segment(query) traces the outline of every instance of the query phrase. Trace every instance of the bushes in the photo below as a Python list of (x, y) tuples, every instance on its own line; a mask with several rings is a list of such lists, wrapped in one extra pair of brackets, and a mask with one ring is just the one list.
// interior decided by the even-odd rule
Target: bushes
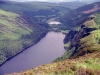
[(97, 24), (100, 25), (100, 14), (96, 14), (96, 18), (94, 19)]

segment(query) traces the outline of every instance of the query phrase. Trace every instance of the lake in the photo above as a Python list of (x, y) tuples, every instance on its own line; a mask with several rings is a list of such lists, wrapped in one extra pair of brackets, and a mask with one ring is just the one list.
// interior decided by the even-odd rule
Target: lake
[(42, 64), (48, 64), (52, 62), (52, 61), (58, 57), (62, 56), (65, 51), (64, 46), (63, 39), (64, 41), (65, 35), (59, 32), (48, 32), (44, 38), (43, 38), (37, 43), (29, 48), (25, 50), (21, 53), (11, 59), (5, 63), (0, 67), (0, 75), (9, 74), (9, 73), (18, 72), (30, 69), (31, 68), (36, 67)]

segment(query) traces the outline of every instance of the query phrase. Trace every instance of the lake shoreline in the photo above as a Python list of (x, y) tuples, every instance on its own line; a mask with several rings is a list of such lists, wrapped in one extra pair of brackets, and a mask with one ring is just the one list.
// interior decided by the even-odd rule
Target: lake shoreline
[(8, 61), (10, 60), (24, 51), (37, 43), (42, 39), (45, 37), (48, 32), (44, 33), (46, 34), (41, 35), (41, 39), (40, 37), (39, 40), (38, 40), (34, 43), (33, 43), (29, 46), (26, 48), (25, 48), (13, 56), (4, 61), (1, 65), (0, 63), (0, 67)]

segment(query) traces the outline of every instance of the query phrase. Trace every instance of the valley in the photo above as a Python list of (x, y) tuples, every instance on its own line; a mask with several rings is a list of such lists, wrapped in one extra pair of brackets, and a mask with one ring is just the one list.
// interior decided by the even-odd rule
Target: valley
[[(0, 68), (0, 72), (2, 75), (6, 73), (9, 73), (5, 75), (99, 75), (100, 73), (100, 45), (100, 2), (97, 2), (85, 5), (84, 3), (82, 4), (78, 2), (75, 3), (78, 5), (72, 5), (74, 3), (67, 2), (69, 3), (59, 3), (39, 2), (22, 2), (4, 1), (0, 1), (0, 52), (0, 64), (1, 64)], [(12, 61), (19, 61), (17, 59), (21, 60), (20, 57), (28, 59), (27, 60), (23, 60), (23, 62), (19, 62), (19, 66), (20, 65), (25, 62), (28, 62), (29, 65), (25, 64), (26, 66), (23, 67), (31, 66), (28, 68), (23, 68), (23, 72), (20, 67), (18, 67), (16, 63)], [(3, 71), (3, 66), (10, 63), (14, 63), (12, 65), (15, 65), (13, 70), (10, 73), (10, 70), (6, 70), (9, 72), (4, 71), (8, 68), (8, 66), (11, 67), (11, 65), (6, 66)], [(42, 56), (37, 55), (40, 53), (43, 53)], [(33, 64), (35, 63), (39, 63), (40, 64), (35, 65)], [(50, 46), (49, 46), (48, 42), (51, 42)], [(71, 4), (72, 8), (69, 6)], [(63, 52), (61, 54), (60, 50), (61, 51)], [(44, 39), (46, 39), (46, 43), (45, 41)], [(37, 48), (33, 47), (37, 46)], [(38, 52), (38, 48), (40, 48), (39, 50)], [(54, 55), (51, 53), (55, 53)], [(33, 62), (34, 60), (37, 62)], [(40, 42), (43, 41), (42, 43)], [(49, 52), (50, 54), (47, 53)], [(21, 56), (24, 55), (26, 56)], [(46, 55), (48, 56), (43, 56)], [(40, 60), (38, 61), (35, 60)], [(20, 73), (15, 73), (18, 72)], [(8, 74), (11, 73), (13, 74)]]

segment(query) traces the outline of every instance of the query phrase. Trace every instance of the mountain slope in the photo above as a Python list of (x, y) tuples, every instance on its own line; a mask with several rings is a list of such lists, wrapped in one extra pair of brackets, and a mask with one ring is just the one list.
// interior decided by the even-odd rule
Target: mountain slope
[[(23, 47), (19, 45), (21, 45), (21, 42), (20, 42), (16, 40), (20, 40), (18, 39), (23, 35), (30, 34), (32, 32), (32, 28), (31, 30), (27, 25), (27, 22), (22, 18), (20, 16), (20, 15), (13, 13), (3, 10), (0, 9), (0, 64), (6, 60), (8, 58), (13, 55), (17, 52), (20, 52), (18, 51), (17, 50), (23, 49)], [(16, 51), (15, 47), (14, 49), (10, 49), (14, 47), (14, 46), (19, 49), (17, 49)], [(15, 50), (15, 52), (11, 53), (13, 52), (9, 50)], [(15, 40), (16, 42), (17, 43), (14, 42)], [(20, 19), (18, 19), (19, 17)]]
[(47, 31), (46, 29), (42, 27), (37, 24), (35, 25), (37, 26), (33, 26), (20, 15), (16, 13), (13, 13), (9, 11), (7, 11), (0, 9), (0, 65), (8, 59), (12, 57), (26, 48), (37, 42), (41, 38), (45, 35)]
[[(0, 9), (0, 27), (1, 29), (0, 30), (1, 34), (5, 34), (0, 38), (2, 39), (14, 39), (14, 40), (19, 38), (22, 34), (25, 35), (23, 34), (27, 35), (25, 34), (31, 34), (29, 33), (33, 31), (27, 27), (27, 23), (28, 25), (27, 20), (26, 22), (23, 18), (22, 19), (20, 15), (13, 13), (5, 11)], [(18, 34), (16, 36), (14, 35), (10, 36), (10, 34), (14, 34), (14, 33)], [(24, 24), (24, 25), (23, 26), (23, 24)], [(26, 30), (26, 31), (25, 32), (25, 30)], [(19, 34), (19, 32), (20, 32), (20, 33)], [(11, 38), (11, 37), (12, 37), (13, 38)]]

